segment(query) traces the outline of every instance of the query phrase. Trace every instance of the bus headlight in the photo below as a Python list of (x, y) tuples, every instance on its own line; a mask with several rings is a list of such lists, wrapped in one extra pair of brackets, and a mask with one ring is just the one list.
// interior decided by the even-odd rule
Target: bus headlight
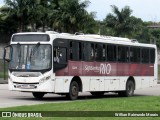
[(46, 81), (46, 78), (45, 77), (41, 79), (39, 81), (40, 84)]
[(41, 79), (39, 81), (40, 84), (43, 83), (51, 78), (50, 76), (46, 76), (48, 77), (44, 77)]

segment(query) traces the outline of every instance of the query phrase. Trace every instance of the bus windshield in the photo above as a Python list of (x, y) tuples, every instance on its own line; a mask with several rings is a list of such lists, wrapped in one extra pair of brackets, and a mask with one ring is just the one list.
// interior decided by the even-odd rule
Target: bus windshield
[(37, 71), (49, 69), (51, 68), (51, 46), (49, 45), (37, 44), (31, 45), (21, 44), (17, 43), (19, 44), (12, 45), (12, 54), (11, 58), (12, 57), (9, 65), (9, 69), (16, 70), (39, 70)]

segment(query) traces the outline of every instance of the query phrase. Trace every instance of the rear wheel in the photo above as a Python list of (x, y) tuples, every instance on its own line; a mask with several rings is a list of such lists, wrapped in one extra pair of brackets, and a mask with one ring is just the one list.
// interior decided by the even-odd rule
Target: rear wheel
[(42, 99), (45, 94), (46, 93), (40, 92), (32, 92), (33, 96), (38, 99)]
[(119, 96), (126, 97), (128, 97), (133, 96), (135, 88), (135, 85), (133, 81), (129, 80), (128, 82), (127, 80), (126, 89), (125, 91), (120, 91), (118, 92)]
[(70, 89), (68, 94), (66, 94), (66, 97), (71, 100), (76, 100), (78, 97), (79, 90), (79, 86), (77, 82), (76, 81), (72, 81), (70, 85)]
[(97, 96), (103, 96), (104, 94), (104, 92), (90, 92), (92, 95)]

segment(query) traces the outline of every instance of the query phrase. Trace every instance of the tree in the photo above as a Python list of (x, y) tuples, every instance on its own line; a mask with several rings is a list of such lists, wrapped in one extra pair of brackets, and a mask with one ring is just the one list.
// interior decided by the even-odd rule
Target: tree
[(35, 9), (33, 9), (33, 13), (32, 11), (31, 14), (34, 13), (35, 13), (35, 16), (37, 17), (34, 18), (36, 26), (37, 29), (41, 27), (42, 27), (42, 31), (46, 31), (45, 30), (50, 28), (51, 30), (54, 19), (55, 21), (55, 16), (58, 16), (58, 12), (56, 11), (59, 11), (59, 1), (61, 0), (57, 1), (59, 0), (39, 0), (39, 3)]
[(15, 1), (11, 0), (5, 0), (5, 5), (2, 10), (2, 12), (7, 14), (8, 16), (12, 16), (13, 20), (17, 21), (18, 29), (18, 31), (24, 31), (25, 29), (25, 24), (27, 24), (27, 21), (26, 20), (28, 16), (28, 12), (29, 8), (28, 3), (29, 5), (30, 0), (13, 0)]
[(157, 44), (157, 47), (160, 48), (160, 29), (151, 29), (150, 31), (151, 35), (150, 39), (150, 43), (155, 44)]
[(27, 31), (37, 31), (40, 27), (44, 32), (46, 29), (50, 29), (55, 30), (59, 32), (65, 32), (74, 33), (78, 31), (83, 31), (87, 33), (89, 32), (94, 33), (98, 30), (93, 30), (98, 27), (94, 27), (97, 26), (93, 13), (87, 13), (86, 9), (90, 2), (88, 0), (84, 1), (76, 0), (5, 0), (5, 6), (0, 11), (5, 17), (6, 19), (10, 18), (13, 21), (15, 21), (16, 27), (18, 32)]
[(129, 37), (131, 36), (133, 31), (135, 31), (136, 27), (135, 22), (136, 24), (137, 19), (136, 18), (131, 16), (132, 10), (127, 6), (124, 7), (124, 9), (123, 7), (121, 11), (119, 11), (118, 7), (117, 7), (113, 5), (111, 6), (112, 8), (113, 13), (109, 13), (106, 17), (104, 21), (105, 22), (107, 27), (110, 29), (111, 33), (113, 33), (113, 35), (118, 36), (125, 37)]
[(89, 1), (86, 1), (80, 2), (80, 0), (62, 0), (64, 1), (60, 1), (58, 2), (59, 8), (58, 6), (57, 14), (56, 14), (52, 17), (56, 19), (54, 20), (53, 24), (53, 27), (59, 31), (62, 32), (62, 31), (65, 32), (74, 33), (80, 30), (83, 30), (84, 29), (84, 25), (87, 20), (88, 22), (88, 18), (89, 20), (91, 16), (88, 13), (85, 9), (88, 5), (89, 3)]
[(2, 11), (7, 8), (4, 7), (4, 6), (0, 8), (0, 29), (0, 33), (3, 34), (11, 34), (17, 31), (16, 28), (18, 27), (16, 23), (16, 21), (14, 21), (15, 16), (11, 15), (13, 16), (10, 16), (6, 13), (4, 12), (3, 14), (1, 11)]
[(16, 30), (17, 26), (15, 21), (13, 21), (11, 17), (9, 17), (6, 19), (1, 18), (1, 15), (0, 17), (0, 33), (7, 34), (12, 34), (16, 32)]
[(80, 25), (80, 30), (84, 32), (85, 33), (94, 34), (98, 34), (99, 32), (99, 26), (98, 21), (96, 21), (94, 20), (95, 16), (95, 12), (92, 12), (86, 16), (86, 20), (85, 18), (83, 24)]
[(15, 16), (12, 19), (18, 23), (18, 31), (28, 31), (28, 27), (30, 26), (31, 31), (36, 31), (37, 23), (39, 24), (40, 22), (40, 26), (37, 27), (39, 27), (43, 26), (44, 29), (45, 24), (47, 24), (49, 19), (48, 16), (50, 13), (49, 9), (51, 9), (48, 7), (50, 3), (49, 1), (51, 0), (13, 0), (5, 0), (5, 5), (1, 11), (4, 15), (4, 12), (8, 17)]

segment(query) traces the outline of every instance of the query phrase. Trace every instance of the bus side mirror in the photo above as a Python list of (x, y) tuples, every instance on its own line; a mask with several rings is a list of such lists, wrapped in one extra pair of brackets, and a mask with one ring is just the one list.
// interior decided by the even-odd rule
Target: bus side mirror
[(4, 47), (4, 52), (3, 59), (8, 62), (12, 61), (11, 60), (11, 54), (12, 56), (11, 52), (12, 54), (12, 49), (11, 45), (7, 45), (9, 46)]

